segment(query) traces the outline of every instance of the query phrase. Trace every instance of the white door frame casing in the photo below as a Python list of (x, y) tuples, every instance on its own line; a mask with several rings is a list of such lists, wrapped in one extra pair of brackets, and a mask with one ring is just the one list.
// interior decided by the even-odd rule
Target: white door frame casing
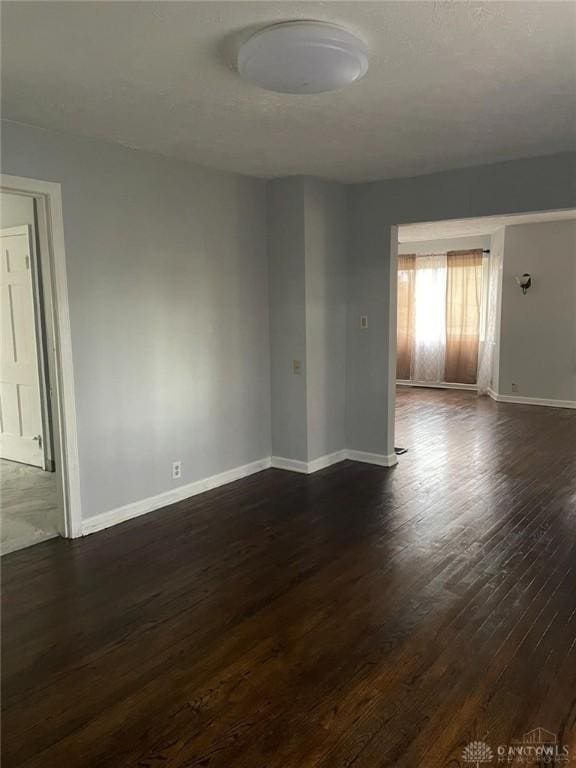
[(14, 176), (0, 173), (0, 187), (3, 192), (25, 195), (35, 199), (42, 214), (38, 218), (45, 221), (48, 241), (48, 259), (43, 259), (44, 264), (48, 263), (50, 275), (43, 278), (50, 280), (51, 306), (46, 308), (52, 316), (44, 318), (53, 325), (55, 367), (56, 373), (51, 401), (54, 430), (54, 447), (57, 471), (60, 477), (64, 514), (62, 535), (68, 538), (75, 538), (82, 535), (81, 502), (76, 412), (65, 250), (61, 187), (59, 183)]
[(388, 383), (388, 417), (387, 424), (388, 428), (386, 437), (387, 445), (387, 455), (395, 455), (395, 427), (396, 405), (396, 370), (397, 348), (397, 306), (398, 264), (398, 225), (390, 225), (390, 232), (389, 286), (388, 325)]

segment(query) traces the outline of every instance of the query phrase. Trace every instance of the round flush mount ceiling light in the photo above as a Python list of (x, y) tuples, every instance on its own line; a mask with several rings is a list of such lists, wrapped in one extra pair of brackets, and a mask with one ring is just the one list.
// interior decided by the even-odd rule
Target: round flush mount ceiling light
[(264, 89), (282, 93), (309, 94), (338, 90), (363, 77), (368, 68), (368, 52), (365, 44), (348, 31), (332, 24), (315, 21), (297, 21), (277, 24), (259, 31), (243, 44), (238, 55), (238, 71), (243, 78)]

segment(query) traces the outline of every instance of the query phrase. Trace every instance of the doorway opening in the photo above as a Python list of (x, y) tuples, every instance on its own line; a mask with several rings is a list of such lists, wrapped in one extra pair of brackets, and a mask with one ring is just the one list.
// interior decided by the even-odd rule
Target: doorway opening
[(5, 554), (57, 536), (61, 527), (62, 505), (58, 498), (52, 432), (50, 389), (53, 372), (52, 343), (49, 326), (45, 321), (44, 305), (51, 298), (45, 295), (41, 264), (35, 198), (2, 191), (0, 197), (1, 222), (0, 231), (1, 256), (0, 281), (2, 315), (0, 329), (0, 491), (2, 495), (2, 519), (1, 552)]
[(0, 493), (2, 504), (0, 554), (4, 555), (58, 536), (72, 537), (81, 533), (79, 499), (78, 470), (66, 284), (59, 188), (57, 184), (3, 176), (0, 191), (0, 278), (1, 300), (0, 351)]
[(396, 354), (391, 361), (390, 379), (395, 396), (395, 445), (410, 451), (418, 441), (418, 424), (425, 419), (434, 420), (440, 432), (444, 423), (457, 430), (457, 413), (495, 407), (491, 401), (576, 408), (576, 379), (566, 351), (576, 346), (576, 210), (567, 210), (401, 225), (397, 229), (397, 259), (394, 267), (396, 283), (395, 332)]

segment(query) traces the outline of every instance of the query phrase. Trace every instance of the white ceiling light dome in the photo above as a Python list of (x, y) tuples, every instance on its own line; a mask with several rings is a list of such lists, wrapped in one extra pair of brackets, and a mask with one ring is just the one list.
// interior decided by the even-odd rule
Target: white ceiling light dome
[(368, 69), (368, 51), (366, 45), (357, 37), (341, 27), (328, 23), (316, 21), (285, 22), (268, 27), (254, 34), (240, 49), (238, 56), (238, 70), (242, 77), (264, 89), (282, 93), (309, 94), (338, 90), (363, 77)]

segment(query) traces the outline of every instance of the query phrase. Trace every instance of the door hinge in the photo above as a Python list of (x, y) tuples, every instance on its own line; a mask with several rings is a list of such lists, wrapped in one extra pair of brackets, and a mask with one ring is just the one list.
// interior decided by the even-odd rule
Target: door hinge
[(27, 254), (25, 258), (26, 269), (30, 270), (30, 258), (28, 254)]
[(33, 440), (38, 442), (39, 448), (42, 448), (42, 435), (38, 435), (34, 437), (33, 436)]

